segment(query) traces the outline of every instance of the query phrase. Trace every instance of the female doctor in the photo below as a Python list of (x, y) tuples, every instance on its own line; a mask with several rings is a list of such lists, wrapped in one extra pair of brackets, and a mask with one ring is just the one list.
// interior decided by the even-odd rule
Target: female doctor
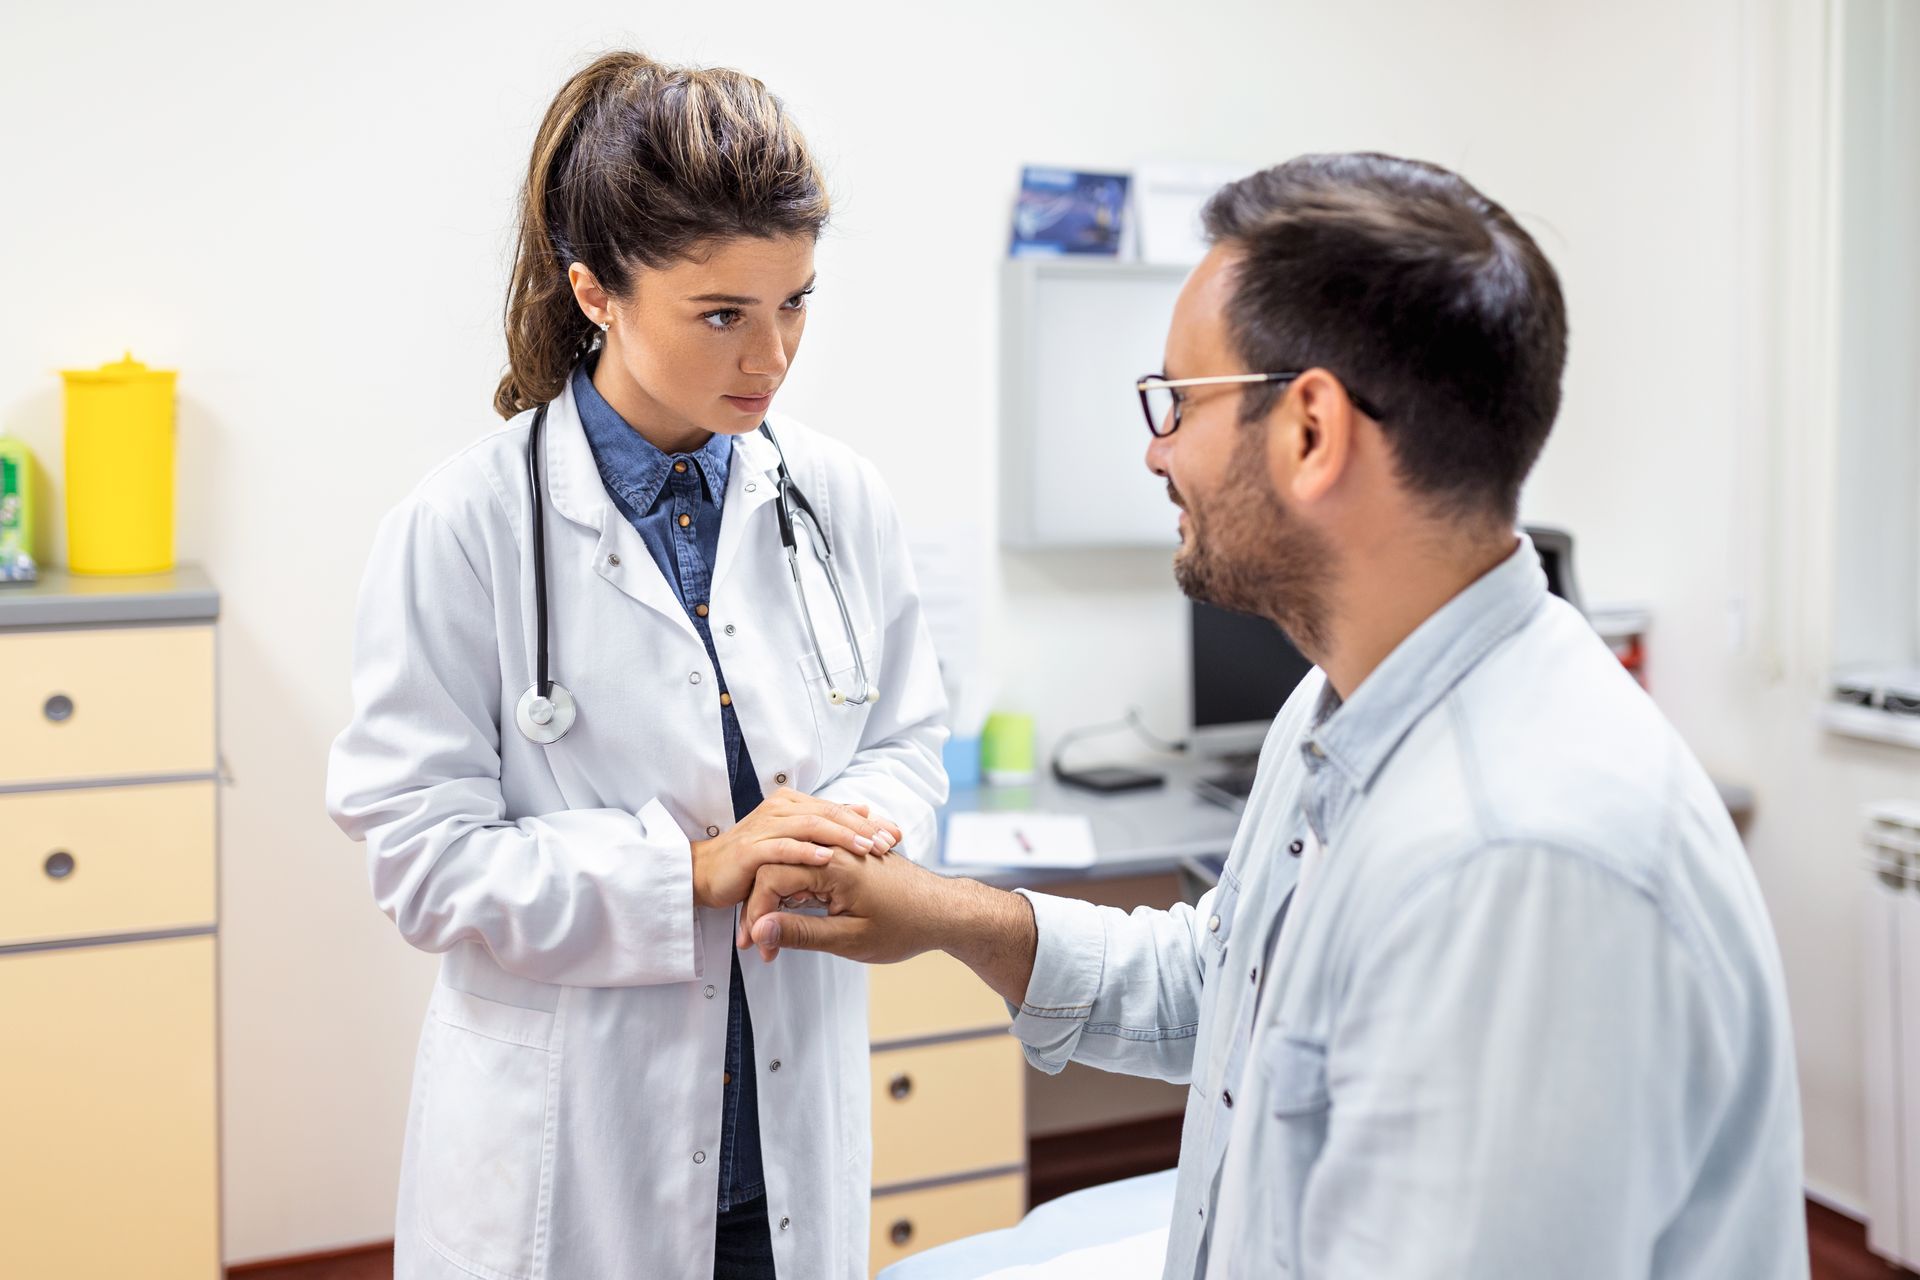
[(544, 118), (532, 154), (506, 315), (509, 368), (494, 405), (510, 421), (435, 469), (380, 525), (358, 605), (351, 720), (330, 756), (328, 807), (343, 830), (366, 843), (374, 896), (410, 944), (443, 956), (417, 1056), (396, 1220), (396, 1275), (403, 1278), (864, 1277), (867, 1272), (870, 1124), (864, 970), (812, 953), (738, 964), (736, 910), (763, 864), (930, 848), (946, 786), (939, 762), (945, 704), (895, 509), (872, 467), (843, 446), (768, 411), (799, 347), (827, 203), (819, 171), (783, 106), (757, 81), (733, 71), (672, 69), (624, 52), (601, 57), (566, 84)]

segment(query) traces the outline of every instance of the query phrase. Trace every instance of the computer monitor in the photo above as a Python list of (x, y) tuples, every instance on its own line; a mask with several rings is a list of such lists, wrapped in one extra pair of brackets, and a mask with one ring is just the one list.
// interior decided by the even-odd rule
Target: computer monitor
[(1584, 606), (1574, 570), (1572, 535), (1564, 530), (1543, 526), (1528, 526), (1525, 531), (1532, 542), (1540, 559), (1550, 593), (1560, 597), (1584, 612)]
[(1276, 714), (1312, 666), (1272, 623), (1190, 600), (1191, 636), (1190, 676), (1192, 752), (1203, 757), (1257, 753)]

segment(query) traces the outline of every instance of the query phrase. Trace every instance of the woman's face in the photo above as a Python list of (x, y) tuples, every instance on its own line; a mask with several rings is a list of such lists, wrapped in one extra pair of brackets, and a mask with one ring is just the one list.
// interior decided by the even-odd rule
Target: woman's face
[(609, 298), (581, 263), (569, 271), (580, 306), (594, 322), (609, 321), (604, 348), (594, 374), (594, 386), (622, 417), (659, 446), (674, 452), (699, 446), (708, 433), (739, 434), (754, 430), (764, 418), (796, 354), (806, 322), (806, 298), (814, 283), (814, 237), (799, 236), (774, 239), (742, 237), (709, 242), (694, 257), (662, 269), (637, 268), (628, 297)]

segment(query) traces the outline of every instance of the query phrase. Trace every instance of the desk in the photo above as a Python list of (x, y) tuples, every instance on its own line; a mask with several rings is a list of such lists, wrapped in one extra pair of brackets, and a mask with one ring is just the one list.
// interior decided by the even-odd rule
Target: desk
[(1193, 788), (1194, 780), (1219, 768), (1218, 761), (1183, 761), (1154, 767), (1169, 777), (1164, 787), (1110, 795), (1069, 786), (1046, 775), (1024, 786), (982, 787), (954, 792), (942, 817), (961, 812), (1031, 811), (1085, 816), (1092, 825), (1097, 857), (1092, 867), (999, 871), (975, 867), (948, 867), (937, 859), (927, 865), (948, 875), (965, 875), (1002, 888), (1041, 888), (1115, 877), (1170, 874), (1191, 858), (1226, 855), (1239, 823), (1239, 813), (1200, 797)]

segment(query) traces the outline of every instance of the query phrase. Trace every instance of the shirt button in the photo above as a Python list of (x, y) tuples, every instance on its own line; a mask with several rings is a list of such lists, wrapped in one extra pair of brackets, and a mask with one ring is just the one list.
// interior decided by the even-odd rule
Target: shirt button
[[(706, 829), (706, 833), (709, 838), (717, 837), (720, 829), (715, 825), (709, 825)], [(711, 992), (711, 987), (708, 991)]]
[(678, 523), (680, 527), (685, 528), (691, 525), (691, 515), (683, 514), (678, 517)]
[(687, 464), (683, 461), (676, 461), (673, 465), (673, 470), (677, 473), (685, 473), (687, 470)]
[(1222, 1089), (1222, 1100), (1227, 1109), (1232, 1109), (1233, 1105), (1233, 1100), (1230, 1091)]
[(723, 1072), (723, 1085), (730, 1085), (732, 1081), (731, 1072)]
[(705, 998), (710, 1000), (714, 998), (716, 994), (716, 988), (712, 985), (707, 985), (704, 989)]
[(1210, 932), (1217, 933), (1221, 927), (1222, 921), (1220, 916), (1216, 914), (1209, 919), (1208, 928)]
[(695, 607), (695, 612), (698, 617), (706, 618), (709, 614), (709, 607), (705, 604), (700, 604)]
[[(1321, 760), (1325, 759), (1325, 752), (1322, 746), (1316, 742), (1309, 743), (1309, 753), (1317, 760)], [(683, 516), (683, 522), (687, 519)]]
[(1250, 983), (1257, 985), (1258, 968), (1256, 967), (1250, 971)]
[(703, 1164), (706, 1158), (706, 1153), (703, 1151), (696, 1151), (693, 1155), (693, 1161), (696, 1165)]
[(1303, 841), (1296, 839), (1289, 844), (1288, 849), (1289, 854), (1296, 858), (1302, 855), (1304, 847)]
[(702, 679), (701, 673), (697, 672), (690, 673), (690, 683), (697, 685), (701, 683)]
[(788, 781), (788, 775), (785, 773), (777, 773), (774, 780), (776, 784), (784, 786)]
[(729, 693), (721, 693), (720, 702), (723, 707), (729, 707), (733, 704)]
[(610, 553), (608, 556), (608, 565), (617, 567), (620, 563), (620, 558), (617, 553)]

